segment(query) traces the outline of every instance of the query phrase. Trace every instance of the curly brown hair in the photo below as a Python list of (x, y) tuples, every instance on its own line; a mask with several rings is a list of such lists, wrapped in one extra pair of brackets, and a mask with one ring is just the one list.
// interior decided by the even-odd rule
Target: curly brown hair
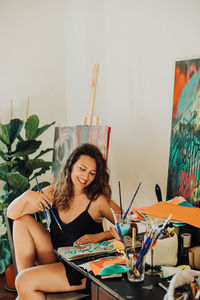
[(71, 178), (71, 174), (73, 166), (79, 159), (81, 155), (85, 155), (89, 156), (94, 159), (95, 159), (96, 163), (96, 175), (94, 179), (90, 184), (90, 185), (85, 188), (84, 191), (87, 196), (89, 200), (96, 200), (100, 195), (104, 195), (109, 199), (111, 199), (111, 190), (109, 182), (110, 172), (107, 166), (106, 161), (103, 156), (99, 149), (95, 146), (91, 144), (85, 143), (75, 149), (71, 154), (67, 160), (55, 185), (54, 192), (54, 205), (58, 208), (64, 209), (68, 208), (70, 204), (70, 200), (74, 195), (74, 191), (73, 184)]

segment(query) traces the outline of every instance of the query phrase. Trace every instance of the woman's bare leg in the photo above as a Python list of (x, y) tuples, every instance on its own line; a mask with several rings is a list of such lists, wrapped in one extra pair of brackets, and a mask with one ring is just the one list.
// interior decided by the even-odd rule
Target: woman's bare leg
[(57, 262), (52, 264), (42, 265), (29, 268), (22, 271), (17, 275), (16, 282), (16, 286), (18, 293), (19, 300), (45, 300), (45, 293), (50, 292), (54, 293), (55, 292), (61, 292), (79, 290), (84, 289), (86, 284), (86, 279), (82, 279), (82, 284), (78, 286), (70, 286), (66, 276), (65, 268), (61, 262)]
[(28, 215), (26, 215), (14, 221), (13, 231), (13, 235), (15, 251), (16, 261), (18, 272), (27, 268), (34, 266), (36, 259), (39, 264), (47, 264), (56, 262), (56, 258), (51, 241), (50, 235), (48, 231), (39, 223), (32, 217)]

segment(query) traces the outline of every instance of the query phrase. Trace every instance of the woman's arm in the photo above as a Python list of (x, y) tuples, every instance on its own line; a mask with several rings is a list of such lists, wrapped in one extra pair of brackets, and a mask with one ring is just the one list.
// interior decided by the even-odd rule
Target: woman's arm
[(42, 190), (44, 194), (37, 192), (29, 190), (28, 190), (21, 195), (17, 198), (8, 206), (7, 213), (8, 218), (15, 220), (24, 215), (29, 214), (33, 214), (43, 209), (42, 204), (43, 203), (46, 209), (47, 208), (48, 208), (46, 201), (47, 200), (51, 205), (53, 201), (53, 193), (52, 191), (54, 187), (51, 185)]
[[(111, 207), (116, 214), (120, 214), (121, 212), (121, 210), (119, 206), (119, 205), (116, 204), (113, 200), (109, 200), (109, 203), (110, 209)], [(132, 235), (132, 231), (133, 227), (136, 228), (136, 232), (138, 232), (137, 224), (133, 221), (131, 221), (130, 224), (130, 228), (128, 232), (127, 233), (127, 234)], [(114, 219), (113, 217), (113, 222), (110, 220), (108, 214), (107, 217), (106, 216), (108, 207), (107, 209), (104, 203), (104, 206), (102, 207), (106, 208), (105, 212), (103, 213), (105, 213), (105, 217), (110, 221), (110, 222), (114, 223)], [(124, 212), (124, 210), (122, 210), (123, 214)]]

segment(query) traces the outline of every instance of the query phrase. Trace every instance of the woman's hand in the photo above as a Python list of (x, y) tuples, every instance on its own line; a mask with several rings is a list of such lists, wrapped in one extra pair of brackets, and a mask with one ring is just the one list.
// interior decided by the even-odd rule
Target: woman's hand
[(53, 200), (53, 196), (54, 186), (52, 185), (49, 186), (45, 187), (42, 192), (28, 191), (28, 198), (27, 196), (28, 201), (37, 211), (41, 210), (42, 212), (43, 208), (43, 204), (45, 208), (49, 209), (47, 202), (52, 206)]
[(43, 192), (43, 193), (28, 190), (21, 195), (12, 202), (9, 206), (7, 210), (7, 214), (8, 218), (10, 218), (14, 220), (17, 219), (22, 216), (28, 214), (33, 214), (41, 210), (43, 210), (43, 206), (48, 209), (48, 205), (46, 201), (48, 201), (51, 206), (53, 201), (53, 196), (51, 195), (50, 190), (52, 190), (52, 186), (48, 186), (50, 187), (45, 188)]
[(39, 210), (41, 211), (43, 210), (43, 206), (47, 209), (49, 208), (47, 202), (50, 204), (51, 204), (48, 198), (44, 193), (40, 192), (29, 191), (27, 197), (27, 202), (32, 206), (34, 210), (39, 211)]
[(92, 243), (96, 243), (102, 240), (100, 237), (100, 234), (98, 233), (96, 234), (87, 234), (81, 237), (77, 240), (74, 243), (75, 246), (88, 244)]

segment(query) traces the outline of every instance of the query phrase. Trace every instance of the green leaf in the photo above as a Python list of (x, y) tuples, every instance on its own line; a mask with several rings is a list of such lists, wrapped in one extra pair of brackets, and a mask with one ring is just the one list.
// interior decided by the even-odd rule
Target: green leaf
[(15, 162), (13, 159), (12, 161), (8, 161), (0, 164), (0, 171), (1, 173), (1, 168), (6, 167), (12, 167), (15, 163)]
[(32, 159), (34, 160), (29, 160), (26, 164), (26, 168), (32, 170), (34, 170), (40, 168), (49, 168), (52, 164), (52, 162), (47, 162), (41, 159)]
[(6, 181), (6, 179), (5, 175), (9, 172), (10, 172), (10, 168), (12, 168), (12, 167), (15, 163), (15, 161), (11, 161), (7, 162), (0, 164), (0, 180)]
[(0, 139), (5, 145), (9, 146), (10, 144), (10, 140), (8, 130), (7, 125), (5, 125), (1, 123), (0, 124)]
[[(48, 169), (49, 170), (51, 168), (45, 169), (47, 168), (43, 168), (39, 171), (34, 173), (35, 176), (39, 177), (41, 175), (46, 173)], [(33, 177), (29, 179), (31, 180), (35, 177), (33, 176)]]
[[(7, 208), (9, 204), (7, 203), (0, 203), (0, 211), (4, 211), (6, 208), (7, 210)], [(3, 225), (3, 222), (2, 223)]]
[(30, 187), (29, 180), (25, 177), (22, 175), (18, 173), (8, 173), (6, 176), (8, 184), (13, 188), (18, 191), (20, 192), (24, 192), (26, 190)]
[(25, 173), (27, 177), (30, 177), (34, 171), (34, 170), (39, 169), (41, 168), (47, 170), (45, 171), (49, 170), (52, 164), (51, 162), (45, 162), (44, 160), (40, 159), (34, 159), (27, 161), (25, 167)]
[(52, 122), (52, 123), (45, 125), (42, 127), (37, 129), (35, 135), (32, 137), (35, 139), (39, 136), (51, 126), (55, 124), (55, 122)]
[(1, 164), (0, 167), (0, 176), (2, 174), (6, 174), (8, 171), (8, 167), (4, 165)]
[(23, 141), (25, 140), (20, 136), (22, 135), (18, 135), (17, 139), (22, 142)]
[(8, 159), (8, 156), (7, 155), (4, 151), (0, 150), (0, 157), (5, 161), (9, 160)]
[(36, 159), (49, 152), (55, 150), (53, 148), (49, 148), (45, 150), (43, 150), (33, 159)]
[(11, 254), (8, 240), (6, 239), (2, 239), (2, 236), (0, 239), (0, 274), (4, 273), (7, 268), (11, 262)]
[[(1, 201), (2, 206), (4, 209), (7, 208), (10, 203), (24, 192), (26, 189), (24, 191), (20, 191), (15, 189), (13, 190), (8, 191), (10, 192), (6, 192), (6, 194), (1, 196), (0, 199), (0, 203)], [(11, 187), (10, 188), (11, 190)]]
[(34, 139), (39, 125), (39, 117), (38, 119), (37, 115), (31, 115), (26, 122), (25, 125), (26, 138), (29, 140)]
[(11, 145), (18, 136), (19, 136), (24, 123), (22, 120), (18, 119), (13, 119), (11, 120), (10, 120), (9, 124), (7, 124), (8, 131), (10, 142)]
[(9, 157), (23, 157), (27, 155), (31, 154), (37, 151), (37, 150), (40, 146), (42, 142), (40, 141), (30, 140), (26, 140), (28, 141), (18, 142), (16, 146), (16, 150), (9, 155)]

